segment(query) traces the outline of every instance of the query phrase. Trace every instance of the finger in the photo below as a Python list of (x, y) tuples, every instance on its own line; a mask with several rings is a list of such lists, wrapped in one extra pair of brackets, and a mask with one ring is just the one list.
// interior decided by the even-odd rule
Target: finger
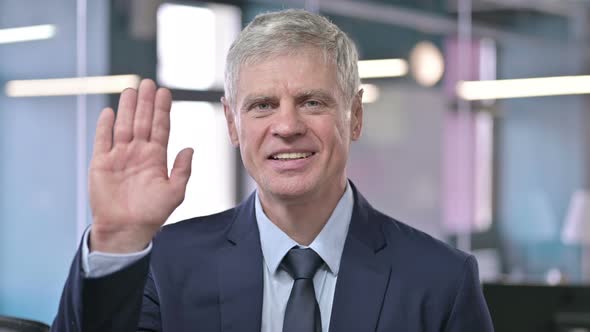
[(149, 140), (151, 131), (154, 108), (154, 102), (156, 90), (156, 85), (151, 79), (144, 79), (140, 84), (137, 101), (136, 112), (133, 127), (133, 135), (134, 139)]
[(185, 194), (187, 184), (190, 177), (192, 165), (192, 159), (194, 151), (192, 148), (186, 148), (181, 151), (177, 155), (171, 172), (170, 179), (170, 183), (174, 189), (175, 193), (180, 201), (183, 199)]
[(98, 119), (97, 124), (94, 145), (94, 149), (93, 156), (109, 152), (111, 150), (113, 141), (113, 127), (115, 118), (114, 111), (110, 108), (105, 108), (101, 113)]
[(137, 100), (137, 91), (131, 88), (127, 88), (121, 93), (114, 129), (114, 144), (130, 142), (133, 137), (133, 122)]
[(169, 90), (161, 87), (156, 93), (154, 116), (151, 132), (150, 140), (160, 144), (166, 148), (168, 144), (170, 129), (170, 116), (172, 96)]

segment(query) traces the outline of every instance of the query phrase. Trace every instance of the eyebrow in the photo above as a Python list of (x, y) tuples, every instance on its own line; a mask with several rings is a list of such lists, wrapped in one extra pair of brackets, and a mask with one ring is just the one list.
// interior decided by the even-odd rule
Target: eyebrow
[(265, 102), (276, 102), (277, 98), (273, 96), (259, 95), (251, 95), (245, 97), (243, 102), (242, 103), (242, 108), (246, 108), (256, 103)]
[[(296, 101), (299, 102), (312, 98), (317, 98), (329, 104), (337, 103), (335, 97), (328, 91), (320, 89), (311, 89), (309, 90), (304, 90), (296, 93), (295, 98)], [(262, 102), (267, 103), (277, 103), (279, 99), (275, 96), (272, 95), (254, 94), (245, 97), (242, 103), (242, 109), (246, 108), (253, 104)]]
[(324, 90), (318, 89), (313, 89), (309, 90), (305, 90), (300, 92), (296, 94), (295, 99), (299, 101), (300, 101), (311, 98), (317, 98), (331, 104), (336, 102), (336, 100), (332, 93), (329, 92)]

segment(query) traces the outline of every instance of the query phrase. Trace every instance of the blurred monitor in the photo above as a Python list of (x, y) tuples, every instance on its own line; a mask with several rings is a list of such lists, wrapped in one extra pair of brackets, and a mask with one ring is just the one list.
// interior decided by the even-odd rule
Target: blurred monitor
[(485, 283), (482, 288), (490, 311), (496, 332), (590, 332), (590, 286), (574, 285), (560, 285), (556, 286), (542, 285)]

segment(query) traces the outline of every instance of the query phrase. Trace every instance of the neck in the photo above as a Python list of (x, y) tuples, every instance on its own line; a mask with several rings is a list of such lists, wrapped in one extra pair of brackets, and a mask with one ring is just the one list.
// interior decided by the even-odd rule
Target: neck
[(346, 179), (334, 190), (330, 190), (327, 192), (317, 192), (312, 195), (307, 195), (302, 198), (293, 198), (287, 199), (279, 197), (259, 191), (259, 196), (264, 212), (271, 221), (285, 233), (299, 244), (307, 246), (312, 243), (327, 222), (346, 189), (347, 184)]

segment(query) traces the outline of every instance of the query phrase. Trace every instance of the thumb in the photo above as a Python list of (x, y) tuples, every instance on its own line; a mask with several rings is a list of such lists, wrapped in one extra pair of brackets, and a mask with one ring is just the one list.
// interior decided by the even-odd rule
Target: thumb
[(169, 179), (170, 183), (178, 194), (182, 194), (183, 198), (186, 188), (187, 184), (191, 174), (192, 156), (193, 158), (194, 150), (191, 148), (186, 148), (179, 152), (175, 159), (171, 173)]

